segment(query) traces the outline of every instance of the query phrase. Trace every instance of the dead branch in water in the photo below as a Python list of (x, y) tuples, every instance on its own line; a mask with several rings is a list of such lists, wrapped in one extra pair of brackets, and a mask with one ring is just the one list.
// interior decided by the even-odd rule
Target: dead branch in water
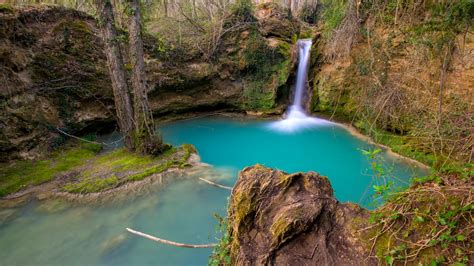
[(167, 240), (166, 240), (153, 236), (128, 228), (126, 228), (127, 231), (131, 233), (148, 239), (165, 244), (179, 247), (192, 248), (212, 248), (216, 246), (218, 245), (214, 243), (212, 244), (207, 244), (199, 245), (187, 244), (179, 243)]
[(214, 186), (225, 189), (230, 190), (232, 190), (232, 187), (230, 187), (222, 185), (219, 184), (203, 178), (199, 178), (200, 180), (209, 184), (213, 186)]

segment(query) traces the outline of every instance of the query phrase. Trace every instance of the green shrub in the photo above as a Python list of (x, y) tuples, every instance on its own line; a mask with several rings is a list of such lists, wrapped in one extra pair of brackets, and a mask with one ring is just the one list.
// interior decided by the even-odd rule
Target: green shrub
[(330, 37), (332, 33), (341, 23), (345, 16), (347, 3), (343, 0), (322, 0), (321, 2), (323, 6), (322, 16), (323, 26), (323, 35), (326, 37)]
[(235, 4), (231, 7), (231, 11), (235, 18), (236, 18), (240, 21), (245, 22), (250, 22), (255, 21), (254, 14), (253, 16), (254, 11), (254, 7), (252, 1), (250, 0), (237, 0)]
[(210, 258), (208, 265), (214, 266), (215, 265), (231, 265), (231, 259), (230, 248), (231, 238), (228, 231), (228, 221), (227, 217), (222, 217), (215, 213), (214, 216), (218, 221), (216, 228), (217, 233), (221, 235), (218, 245), (214, 249)]
[(0, 4), (0, 13), (14, 13), (14, 10), (12, 6), (8, 4)]

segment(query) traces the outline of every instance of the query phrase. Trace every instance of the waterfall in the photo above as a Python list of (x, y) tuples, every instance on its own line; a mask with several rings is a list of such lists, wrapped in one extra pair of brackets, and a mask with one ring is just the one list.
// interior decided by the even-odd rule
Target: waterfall
[(303, 93), (306, 88), (307, 78), (308, 64), (310, 56), (310, 52), (312, 41), (310, 40), (298, 40), (297, 44), (299, 52), (299, 59), (297, 71), (297, 76), (296, 80), (295, 93), (293, 102), (293, 106), (299, 106), (302, 110), (302, 103)]
[(334, 125), (329, 121), (313, 117), (307, 115), (304, 109), (303, 102), (304, 93), (307, 89), (308, 67), (310, 56), (310, 51), (312, 43), (311, 39), (303, 39), (297, 41), (298, 51), (298, 65), (296, 78), (295, 91), (293, 101), (286, 114), (284, 119), (280, 121), (271, 123), (270, 128), (280, 131), (287, 132), (293, 132), (322, 125)]

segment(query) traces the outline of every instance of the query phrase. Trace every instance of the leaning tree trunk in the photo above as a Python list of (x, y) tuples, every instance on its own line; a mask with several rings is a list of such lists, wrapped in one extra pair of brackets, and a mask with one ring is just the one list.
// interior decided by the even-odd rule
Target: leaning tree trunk
[(120, 130), (124, 137), (125, 146), (130, 150), (134, 150), (134, 147), (132, 138), (134, 126), (133, 119), (133, 111), (124, 69), (122, 56), (117, 38), (114, 15), (112, 6), (109, 0), (97, 0), (95, 1), (100, 17), (100, 25), (104, 42), (109, 72), (112, 83), (117, 119)]
[(128, 0), (131, 15), (129, 23), (129, 42), (130, 60), (132, 67), (132, 82), (134, 106), (135, 134), (135, 148), (144, 153), (160, 153), (162, 148), (162, 140), (157, 136), (155, 136), (152, 113), (149, 107), (147, 95), (147, 87), (145, 73), (143, 43), (141, 33), (141, 12), (138, 0)]

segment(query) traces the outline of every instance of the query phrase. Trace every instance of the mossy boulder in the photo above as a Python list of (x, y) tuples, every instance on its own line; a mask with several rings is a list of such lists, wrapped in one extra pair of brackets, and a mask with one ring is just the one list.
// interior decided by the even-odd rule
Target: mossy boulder
[(263, 37), (256, 29), (251, 29), (243, 40), (241, 45), (242, 49), (238, 53), (239, 68), (244, 76), (243, 103), (243, 109), (248, 110), (269, 110), (275, 107), (277, 103), (277, 98), (279, 94), (279, 90), (288, 90), (288, 87), (285, 86), (293, 66), (292, 49), (292, 45), (288, 42), (275, 37), (267, 38)]
[(290, 174), (258, 165), (243, 169), (231, 195), (228, 214), (229, 220), (228, 233), (231, 239), (229, 246), (232, 263), (239, 265), (304, 265), (331, 264), (339, 265), (360, 264), (375, 264), (372, 259), (365, 260), (368, 252), (357, 240), (359, 236), (358, 231), (366, 223), (362, 222), (355, 224), (351, 220), (366, 221), (369, 212), (353, 204), (341, 204), (334, 198), (333, 191), (328, 179), (314, 172)]

